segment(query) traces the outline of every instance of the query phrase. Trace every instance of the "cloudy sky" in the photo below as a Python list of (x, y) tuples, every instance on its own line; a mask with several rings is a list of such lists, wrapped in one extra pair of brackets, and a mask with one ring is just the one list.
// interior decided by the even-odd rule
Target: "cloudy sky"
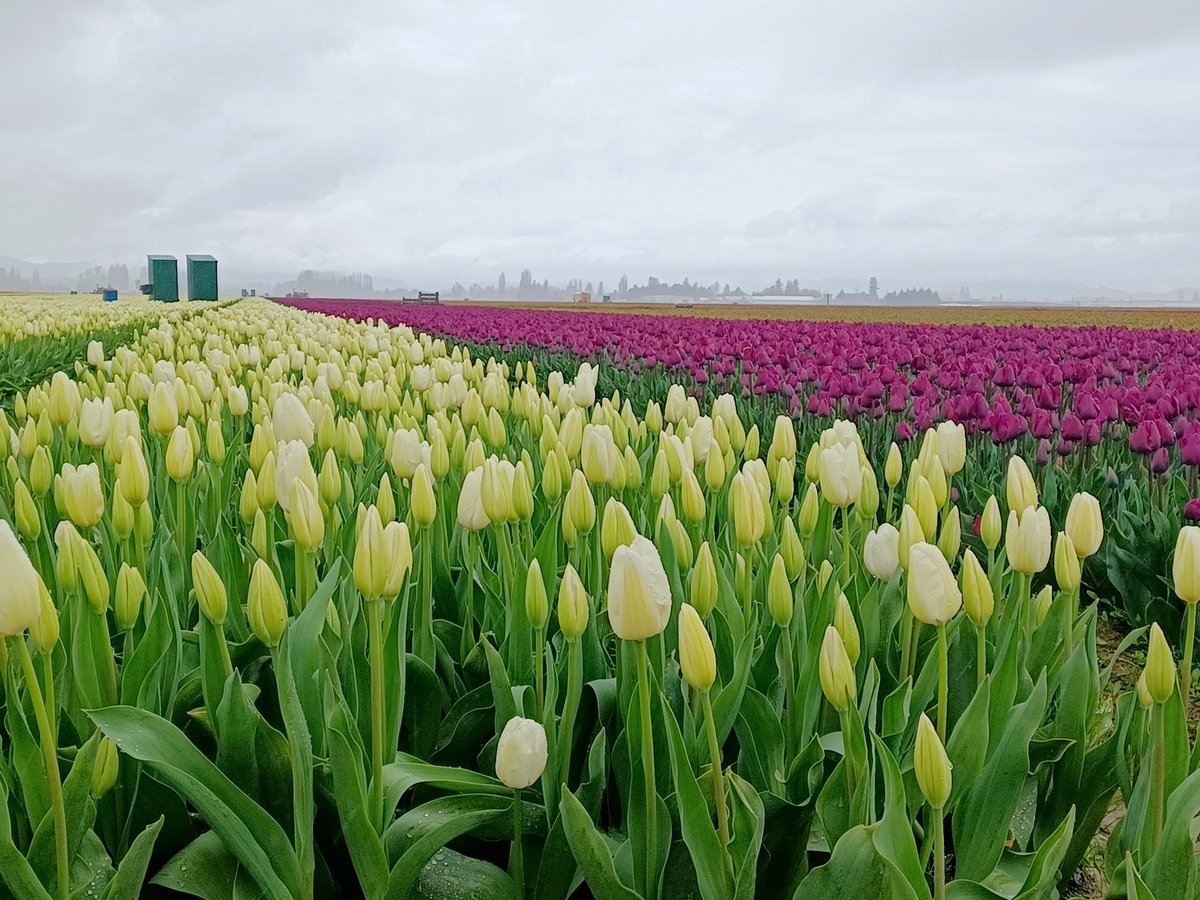
[(648, 2), (224, 0), (185, 3), (144, 0), (4, 2), (0, 26), (0, 256), (136, 263), (147, 252), (212, 252), (238, 270), (292, 271), (304, 267), (359, 268), (394, 277), (488, 278), (529, 265), (538, 275), (743, 280), (779, 275), (844, 276), (935, 283), (972, 279), (1061, 280), (1152, 290), (1200, 284), (1200, 7), (1198, 0), (824, 0)]

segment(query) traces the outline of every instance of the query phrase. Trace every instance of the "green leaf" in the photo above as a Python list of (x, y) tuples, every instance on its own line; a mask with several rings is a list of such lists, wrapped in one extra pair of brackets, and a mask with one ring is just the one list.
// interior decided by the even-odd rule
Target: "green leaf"
[(234, 887), (242, 870), (237, 858), (230, 852), (217, 834), (212, 831), (206, 831), (194, 839), (171, 858), (151, 880), (151, 884), (208, 900), (234, 900)]
[(144, 710), (122, 706), (93, 711), (90, 716), (100, 729), (115, 742), (122, 753), (145, 763), (152, 775), (187, 799), (246, 867), (271, 898), (289, 898), (299, 895), (301, 878), (299, 864), (290, 842), (275, 820), (241, 791), (176, 728), (165, 720)]
[(878, 826), (859, 826), (849, 829), (837, 843), (828, 862), (810, 873), (795, 892), (793, 900), (905, 900), (918, 900), (918, 896), (902, 873), (888, 860), (877, 851), (871, 834)]
[(154, 845), (165, 821), (165, 817), (160, 817), (157, 821), (143, 830), (133, 842), (117, 869), (116, 875), (109, 883), (101, 900), (136, 900), (141, 894)]
[(593, 823), (592, 818), (569, 789), (565, 789), (560, 800), (560, 809), (568, 841), (575, 858), (583, 871), (588, 886), (597, 900), (640, 900), (639, 895), (621, 882), (617, 874), (613, 857), (608, 844)]
[(494, 796), (465, 794), (439, 798), (408, 811), (390, 826), (384, 838), (389, 850), (395, 847), (403, 847), (403, 852), (389, 874), (385, 896), (391, 900), (405, 900), (429, 861), (450, 841), (505, 816), (513, 816), (512, 799), (505, 803)]
[(29, 863), (14, 844), (11, 831), (8, 788), (6, 780), (0, 772), (0, 877), (17, 898), (32, 900), (51, 900), (50, 895), (42, 885)]
[(953, 814), (953, 828), (957, 876), (969, 880), (981, 880), (991, 872), (1002, 853), (1012, 816), (1017, 806), (1029, 769), (1029, 744), (1044, 712), (1046, 700), (1046, 682), (1042, 676), (1028, 700), (1011, 709), (1001, 738), (976, 781), (960, 800)]
[(1191, 897), (1196, 880), (1196, 863), (1195, 846), (1191, 830), (1192, 822), (1200, 812), (1200, 770), (1189, 775), (1167, 798), (1163, 829), (1157, 850), (1144, 867), (1144, 881), (1158, 900), (1184, 900)]
[(674, 717), (660, 696), (664, 722), (668, 740), (682, 835), (691, 857), (700, 891), (705, 900), (720, 900), (729, 896), (732, 890), (730, 879), (732, 863), (725, 848), (720, 843), (707, 802), (691, 769), (683, 739)]
[[(95, 733), (80, 749), (63, 784), (63, 801), (67, 827), (68, 859), (74, 860), (78, 853), (82, 840), (91, 827), (96, 813), (90, 790), (95, 757), (99, 742), (99, 734)], [(56, 880), (55, 864), (56, 842), (52, 812), (47, 812), (37, 829), (27, 855), (31, 866), (39, 873), (52, 891)]]
[(464, 855), (447, 848), (436, 855), (424, 869), (413, 891), (412, 900), (517, 900), (518, 892), (515, 884), (508, 875), (493, 864)]

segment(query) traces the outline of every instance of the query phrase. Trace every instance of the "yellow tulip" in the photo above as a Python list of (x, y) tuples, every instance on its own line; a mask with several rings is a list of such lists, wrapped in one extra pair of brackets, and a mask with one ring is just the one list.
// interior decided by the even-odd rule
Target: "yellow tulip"
[(1200, 601), (1200, 526), (1184, 526), (1178, 534), (1172, 566), (1174, 588), (1177, 596), (1187, 604), (1194, 604)]
[(914, 769), (920, 790), (928, 803), (936, 810), (944, 809), (952, 789), (952, 765), (934, 726), (927, 716), (922, 712), (919, 719), (914, 756)]
[(608, 613), (613, 632), (622, 640), (643, 640), (661, 633), (666, 628), (671, 610), (670, 587), (657, 549), (651, 541), (639, 535), (631, 545), (618, 547), (614, 555), (609, 577), (608, 594)]
[(1005, 536), (1005, 543), (1008, 560), (1014, 570), (1027, 575), (1035, 574), (1045, 569), (1051, 555), (1051, 528), (1048, 513), (1044, 507), (1026, 507), (1021, 514), (1010, 511)]
[(939, 626), (948, 623), (962, 606), (962, 596), (957, 583), (944, 556), (936, 546), (921, 542), (910, 547), (907, 575), (907, 597), (909, 609), (916, 619), (926, 624)]
[(21, 634), (37, 621), (42, 612), (40, 579), (29, 558), (7, 521), (0, 519), (0, 568), (5, 574), (4, 590), (0, 592), (0, 637), (15, 636)]
[(1066, 518), (1065, 529), (1080, 560), (1084, 560), (1097, 552), (1103, 540), (1104, 532), (1103, 518), (1098, 500), (1088, 492), (1081, 492), (1074, 495), (1069, 506)]
[(854, 670), (841, 637), (834, 625), (828, 625), (825, 631), (820, 653), (818, 671), (820, 684), (828, 702), (840, 712), (845, 712), (856, 702), (856, 684)]
[(707, 692), (713, 685), (716, 675), (716, 664), (714, 648), (710, 637), (699, 614), (690, 604), (684, 603), (681, 607), (679, 617), (679, 651), (681, 671), (686, 682), (695, 690), (701, 693)]

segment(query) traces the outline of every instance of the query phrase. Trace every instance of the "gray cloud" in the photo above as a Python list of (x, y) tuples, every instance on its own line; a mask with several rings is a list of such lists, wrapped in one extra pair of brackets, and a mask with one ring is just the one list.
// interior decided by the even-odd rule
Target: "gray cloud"
[(1200, 282), (1200, 173), (1195, 159), (1200, 140), (1200, 5), (1190, 0), (1039, 0), (691, 3), (409, 2), (308, 0), (177, 4), (147, 0), (41, 0), (0, 11), (0, 252), (25, 257), (136, 261), (144, 252), (215, 252), (228, 266), (255, 270), (339, 266), (407, 277), (489, 277), (528, 265), (540, 275), (615, 279), (621, 272), (707, 279), (783, 274), (876, 273), (899, 280), (1006, 278), (1078, 280), (1159, 289)]

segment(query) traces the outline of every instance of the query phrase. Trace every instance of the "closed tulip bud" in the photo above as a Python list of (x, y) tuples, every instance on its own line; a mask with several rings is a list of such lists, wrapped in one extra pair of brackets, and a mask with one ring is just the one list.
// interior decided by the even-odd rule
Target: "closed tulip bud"
[(1079, 589), (1081, 582), (1081, 565), (1069, 534), (1065, 532), (1060, 532), (1055, 543), (1054, 552), (1054, 569), (1056, 582), (1062, 591), (1073, 592)]
[(1069, 506), (1066, 518), (1065, 529), (1070, 538), (1078, 557), (1082, 560), (1095, 554), (1103, 541), (1104, 529), (1099, 501), (1089, 493), (1081, 492), (1074, 495)]
[(1053, 593), (1050, 585), (1045, 585), (1038, 593), (1033, 601), (1036, 616), (1036, 620), (1039, 625), (1043, 622), (1050, 611), (1053, 599)]
[(643, 640), (661, 633), (667, 625), (671, 610), (670, 587), (657, 549), (651, 541), (639, 535), (631, 545), (618, 547), (614, 554), (609, 576), (608, 595), (608, 611), (612, 630), (621, 640)]
[(60, 638), (60, 625), (57, 611), (43, 582), (39, 576), (38, 581), (40, 600), (40, 615), (29, 626), (30, 636), (36, 650), (39, 654), (46, 656), (52, 653)]
[(819, 658), (819, 678), (823, 693), (828, 701), (839, 713), (848, 711), (856, 701), (857, 691), (854, 670), (842, 639), (836, 628), (832, 625), (826, 627)]
[(548, 454), (542, 470), (541, 486), (543, 498), (550, 502), (555, 502), (562, 494), (562, 480), (557, 461), (555, 449), (551, 449)]
[(820, 510), (820, 496), (816, 485), (810, 483), (802, 502), (798, 519), (799, 530), (804, 537), (808, 537), (812, 535), (818, 523)]
[(791, 518), (785, 515), (784, 520), (783, 533), (780, 540), (780, 552), (786, 568), (789, 581), (796, 582), (804, 573), (806, 562), (806, 556), (802, 542)]
[(914, 770), (920, 789), (926, 800), (935, 810), (943, 810), (950, 796), (952, 785), (952, 765), (934, 726), (926, 715), (922, 713), (919, 720), (914, 755)]
[(835, 603), (834, 618), (834, 626), (841, 637), (851, 664), (855, 665), (859, 658), (861, 647), (860, 635), (856, 621), (848, 600), (844, 592), (840, 592)]
[(821, 450), (819, 461), (819, 470), (821, 493), (830, 504), (841, 509), (845, 509), (857, 502), (861, 494), (863, 478), (857, 447), (836, 444)]
[(29, 470), (29, 486), (36, 497), (44, 497), (50, 489), (53, 479), (53, 463), (49, 448), (43, 445), (38, 445), (33, 454)]
[(101, 562), (94, 548), (90, 542), (79, 539), (76, 543), (76, 563), (85, 596), (97, 615), (103, 615), (107, 612), (110, 596), (110, 586)]
[(249, 405), (248, 396), (245, 387), (239, 385), (230, 387), (227, 396), (227, 405), (232, 416), (240, 418), (248, 413)]
[(903, 459), (898, 445), (893, 441), (890, 445), (885, 465), (885, 481), (889, 489), (894, 489), (900, 482), (903, 472)]
[(125, 632), (132, 628), (138, 620), (146, 591), (146, 586), (139, 570), (123, 562), (117, 575), (114, 610), (118, 627)]
[(194, 465), (194, 454), (192, 442), (187, 429), (183, 426), (177, 426), (173, 431), (169, 440), (166, 452), (166, 464), (167, 472), (173, 480), (180, 483), (185, 482), (191, 477)]
[(709, 544), (706, 540), (701, 544), (690, 576), (689, 595), (691, 604), (702, 618), (707, 618), (716, 606), (718, 597), (718, 584), (715, 564)]
[(353, 562), (353, 573), (356, 586), (366, 600), (379, 600), (384, 594), (388, 571), (382, 521), (379, 511), (374, 505), (366, 509), (361, 521), (356, 540)]
[(500, 736), (496, 752), (496, 777), (508, 787), (517, 790), (529, 787), (540, 779), (545, 769), (548, 751), (545, 730), (537, 721), (520, 717), (513, 717), (506, 724)]
[(767, 595), (768, 609), (777, 626), (784, 628), (789, 627), (793, 614), (793, 593), (791, 584), (788, 577), (785, 563), (781, 555), (776, 554), (773, 559), (769, 577)]
[[(328, 506), (336, 503), (340, 497), (342, 489), (342, 479), (336, 455), (331, 448), (326, 453), (317, 480), (320, 497)], [(251, 475), (248, 469), (246, 474)]]
[(98, 465), (91, 463), (77, 467), (68, 463), (63, 466), (62, 476), (62, 497), (68, 516), (77, 527), (83, 529), (92, 528), (101, 521), (104, 511), (104, 501)]
[(1010, 564), (1015, 571), (1028, 575), (1035, 574), (1045, 569), (1049, 561), (1051, 550), (1051, 528), (1048, 513), (1044, 507), (1026, 507), (1021, 514), (1010, 511), (1005, 536), (1006, 553)]
[(760, 443), (760, 434), (757, 424), (752, 426), (746, 436), (742, 452), (744, 460), (757, 459), (759, 455)]
[(422, 463), (417, 466), (413, 476), (410, 502), (414, 523), (419, 527), (426, 527), (435, 521), (437, 512), (435, 488), (432, 477), (425, 465)]
[(539, 633), (545, 629), (549, 619), (549, 610), (547, 592), (539, 561), (535, 557), (529, 564), (525, 586), (525, 611), (532, 627)]
[(105, 357), (103, 343), (100, 341), (93, 340), (88, 342), (87, 351), (87, 360), (89, 365), (93, 367), (98, 367), (103, 364)]
[(179, 415), (175, 391), (172, 386), (164, 382), (156, 382), (153, 387), (148, 402), (149, 423), (152, 431), (163, 436), (172, 434), (179, 424)]
[(314, 442), (315, 438), (313, 422), (304, 404), (299, 397), (291, 393), (281, 393), (274, 403), (271, 420), (277, 442), (286, 442), (299, 439), (309, 449)]
[(1151, 627), (1144, 674), (1148, 691), (1156, 704), (1163, 704), (1169, 700), (1175, 689), (1176, 667), (1172, 653), (1158, 624), (1154, 623)]
[(880, 498), (877, 480), (873, 468), (868, 464), (862, 464), (862, 483), (859, 498), (854, 508), (860, 519), (873, 523), (875, 519), (880, 503)]
[(963, 605), (967, 615), (976, 626), (985, 626), (992, 616), (994, 605), (994, 595), (987, 574), (973, 552), (969, 548), (964, 554), (961, 573)]
[(253, 566), (249, 583), (247, 613), (251, 629), (260, 642), (269, 648), (273, 648), (279, 644), (286, 626), (288, 617), (287, 606), (281, 589), (272, 570), (262, 559), (257, 559)]
[(191, 569), (194, 589), (201, 612), (214, 626), (224, 625), (228, 608), (226, 588), (216, 569), (201, 551), (196, 551), (191, 558)]
[(647, 404), (646, 412), (644, 418), (648, 434), (656, 436), (661, 431), (663, 423), (663, 416), (661, 408), (658, 403), (652, 401)]
[(522, 462), (514, 467), (511, 496), (511, 509), (513, 518), (518, 521), (527, 521), (531, 518), (534, 506), (534, 501), (529, 473), (532, 469)]
[(50, 420), (54, 425), (65, 426), (74, 417), (81, 402), (78, 384), (72, 380), (66, 373), (59, 371), (54, 373), (50, 386), (47, 409), (49, 413)]
[(952, 476), (962, 470), (965, 464), (966, 449), (965, 430), (962, 424), (947, 421), (940, 423), (937, 427), (937, 454), (946, 475)]
[(97, 801), (104, 797), (115, 785), (119, 772), (119, 754), (115, 743), (106, 737), (101, 739), (97, 747), (91, 775), (90, 788), (90, 794), (93, 800)]
[(925, 468), (923, 473), (928, 484), (936, 506), (940, 509), (944, 507), (949, 497), (949, 487), (939, 456), (931, 456), (929, 464)]
[(316, 552), (323, 544), (325, 536), (325, 522), (318, 498), (303, 479), (292, 480), (287, 517), (296, 543), (307, 552)]
[(638, 535), (631, 517), (625, 505), (615, 498), (610, 498), (606, 503), (601, 523), (601, 544), (606, 557), (611, 560), (618, 546), (630, 546)]
[(729, 495), (729, 510), (738, 544), (744, 547), (754, 546), (761, 538), (765, 529), (765, 515), (762, 504), (761, 494), (753, 478), (739, 471), (734, 476), (731, 483)]
[(719, 452), (709, 452), (704, 464), (705, 483), (711, 492), (718, 490), (724, 485), (727, 473), (723, 455)]
[(29, 542), (36, 541), (41, 533), (41, 522), (36, 503), (24, 481), (17, 479), (14, 484), (14, 518), (19, 532), (24, 539)]
[(897, 546), (898, 558), (902, 568), (907, 572), (909, 568), (911, 548), (916, 544), (924, 541), (924, 530), (915, 510), (906, 503), (902, 510), (898, 532), (898, 542)]
[(267, 456), (274, 452), (277, 445), (274, 435), (268, 422), (263, 422), (255, 425), (252, 434), (248, 458), (249, 465), (256, 473), (260, 473)]
[(1148, 689), (1145, 670), (1143, 670), (1136, 682), (1136, 695), (1140, 707), (1145, 710), (1149, 710), (1154, 706), (1155, 702)]
[(961, 546), (961, 528), (960, 517), (956, 506), (952, 506), (947, 512), (937, 542), (938, 547), (949, 562), (953, 562)]
[(1012, 456), (1009, 462), (1006, 479), (1006, 494), (1010, 512), (1021, 513), (1028, 507), (1038, 507), (1038, 492), (1033, 476), (1024, 460), (1018, 456)]
[(834, 572), (832, 564), (828, 559), (822, 561), (817, 574), (817, 580), (818, 592), (823, 594), (832, 577)]
[(988, 497), (980, 522), (980, 536), (989, 551), (994, 551), (999, 544), (1003, 534), (1003, 524), (998, 503), (994, 495)]
[(939, 508), (930, 485), (924, 477), (917, 478), (917, 480), (911, 505), (917, 516), (925, 541), (932, 542), (936, 539), (937, 531), (938, 512)]
[(671, 485), (670, 466), (667, 454), (660, 448), (655, 456), (651, 476), (650, 487), (653, 498), (657, 500), (667, 493)]
[(943, 625), (950, 621), (962, 605), (962, 594), (946, 560), (938, 548), (927, 543), (916, 543), (910, 550), (907, 584), (907, 598), (909, 609), (917, 620), (930, 625)]
[(42, 614), (41, 581), (28, 556), (6, 520), (0, 519), (0, 570), (5, 573), (4, 591), (0, 593), (0, 638), (19, 635), (32, 626)]
[(382, 597), (391, 598), (398, 596), (411, 569), (413, 558), (409, 529), (406, 523), (394, 521), (388, 523), (383, 530), (383, 540), (387, 570), (382, 592)]
[(482, 492), (483, 469), (477, 468), (469, 471), (463, 481), (457, 507), (457, 521), (460, 527), (467, 531), (479, 531), (488, 526), (491, 521), (483, 505)]
[(267, 529), (267, 521), (263, 510), (259, 509), (255, 514), (251, 531), (251, 545), (260, 559), (268, 559), (271, 554), (271, 542), (269, 533)]
[(585, 589), (574, 567), (568, 562), (559, 588), (558, 599), (558, 616), (559, 626), (568, 641), (575, 641), (583, 634), (587, 627), (590, 613), (590, 608)]
[(678, 620), (680, 665), (684, 679), (693, 689), (701, 693), (706, 693), (713, 685), (716, 675), (716, 664), (714, 648), (711, 639), (697, 610), (687, 603), (682, 603)]
[(575, 531), (580, 534), (586, 534), (595, 526), (596, 516), (595, 502), (586, 478), (580, 470), (575, 470), (572, 476), (571, 484), (566, 496), (566, 507), (570, 514)]
[(154, 519), (149, 503), (144, 503), (135, 509), (136, 519), (136, 525), (135, 532), (142, 547), (148, 549), (153, 538), (154, 532)]
[(239, 514), (243, 521), (248, 524), (254, 522), (255, 514), (259, 511), (257, 482), (253, 470), (248, 468), (245, 473), (239, 499)]
[(106, 397), (86, 400), (82, 402), (78, 426), (80, 441), (87, 446), (93, 448), (101, 448), (106, 444), (111, 427), (114, 411), (112, 400)]
[(779, 460), (774, 479), (775, 492), (778, 502), (785, 507), (792, 502), (795, 492), (795, 467), (792, 458), (784, 457)]
[(395, 494), (388, 473), (384, 472), (381, 476), (377, 491), (376, 506), (381, 522), (385, 524), (396, 519), (396, 505)]
[(696, 523), (704, 521), (706, 510), (706, 504), (703, 491), (693, 471), (689, 469), (683, 471), (681, 479), (681, 508), (684, 518), (691, 522)]
[(1186, 526), (1181, 529), (1177, 538), (1172, 569), (1174, 586), (1177, 596), (1187, 604), (1194, 604), (1200, 601), (1200, 526)]
[(206, 449), (208, 457), (215, 465), (219, 466), (223, 464), (226, 458), (226, 446), (220, 420), (215, 418), (209, 420), (206, 430)]
[(900, 535), (896, 528), (889, 523), (884, 523), (877, 529), (869, 532), (864, 542), (863, 553), (864, 566), (871, 575), (877, 579), (885, 582), (889, 581), (900, 567), (899, 552)]
[(125, 438), (121, 459), (118, 468), (118, 475), (125, 500), (134, 508), (141, 506), (148, 499), (150, 487), (150, 479), (148, 467), (140, 443), (131, 435)]
[(806, 458), (805, 465), (805, 477), (808, 482), (813, 485), (818, 484), (820, 476), (819, 472), (821, 447), (818, 442), (814, 442), (811, 446)]

